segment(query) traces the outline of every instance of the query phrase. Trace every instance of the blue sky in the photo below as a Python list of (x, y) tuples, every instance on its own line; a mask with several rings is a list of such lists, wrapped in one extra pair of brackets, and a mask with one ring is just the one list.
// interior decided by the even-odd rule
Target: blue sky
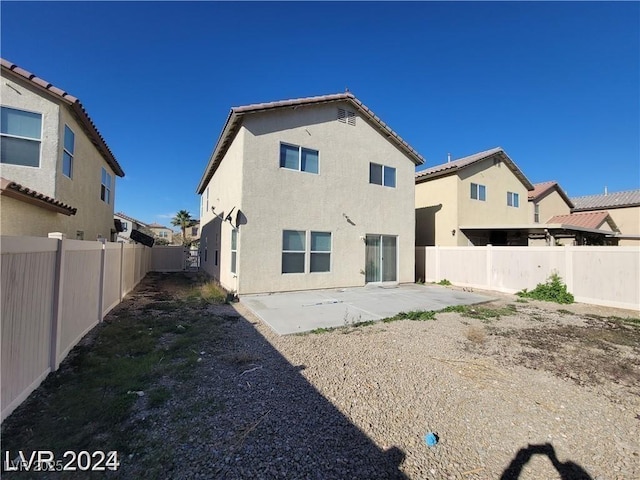
[(200, 198), (194, 193), (231, 106), (340, 92), (347, 88), (427, 159), (427, 167), (446, 162), (447, 152), (457, 158), (501, 145), (533, 183), (555, 179), (573, 196), (640, 188), (640, 4), (636, 2), (470, 2), (326, 2), (102, 2), (1, 2), (1, 55), (79, 98), (127, 174), (116, 186), (116, 210), (147, 222), (167, 223), (176, 210), (187, 209), (197, 218)]

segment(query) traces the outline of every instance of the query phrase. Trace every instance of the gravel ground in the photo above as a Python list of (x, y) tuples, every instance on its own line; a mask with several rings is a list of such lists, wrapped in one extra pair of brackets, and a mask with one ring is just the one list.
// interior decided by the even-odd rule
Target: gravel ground
[[(167, 478), (418, 479), (640, 479), (640, 327), (616, 322), (615, 316), (638, 318), (636, 313), (577, 304), (566, 307), (540, 302), (516, 303), (516, 297), (506, 295), (483, 308), (512, 309), (499, 317), (471, 318), (458, 313), (441, 313), (432, 321), (401, 321), (335, 330), (327, 333), (279, 337), (240, 304), (211, 307), (205, 314), (226, 319), (221, 339), (197, 345), (205, 351), (194, 378), (182, 383), (166, 379), (168, 385), (182, 392), (158, 412), (140, 408), (135, 421), (149, 431), (150, 451), (137, 453), (146, 458), (153, 451)], [(128, 478), (146, 476), (137, 468), (134, 454), (121, 473)], [(426, 432), (436, 432), (440, 442), (430, 449), (424, 439)]]
[[(497, 301), (458, 312), (438, 313), (432, 321), (405, 320), (301, 335), (280, 337), (241, 305), (194, 305), (175, 311), (166, 308), (166, 300), (181, 298), (180, 281), (172, 285), (172, 275), (149, 275), (127, 300), (109, 314), (112, 320), (121, 313), (134, 321), (136, 316), (151, 315), (178, 323), (195, 319), (207, 334), (185, 347), (198, 359), (171, 374), (155, 378), (147, 394), (137, 399), (130, 419), (114, 427), (131, 436), (128, 444), (122, 445), (120, 470), (92, 476), (43, 476), (38, 478), (209, 479), (521, 479), (640, 479), (640, 314), (579, 304), (567, 306), (531, 301), (521, 304), (515, 296), (490, 293)], [(427, 447), (424, 436), (432, 431), (440, 438), (436, 446)], [(44, 392), (24, 407), (33, 409), (50, 397)], [(165, 348), (177, 340), (170, 335), (161, 338), (157, 348)], [(152, 401), (152, 391), (164, 388), (168, 398)], [(14, 428), (38, 429), (36, 423), (22, 426), (17, 422)], [(84, 342), (91, 349), (91, 337)]]

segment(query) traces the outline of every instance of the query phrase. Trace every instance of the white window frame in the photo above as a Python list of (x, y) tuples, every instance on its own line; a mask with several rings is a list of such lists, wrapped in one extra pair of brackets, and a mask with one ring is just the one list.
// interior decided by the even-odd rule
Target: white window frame
[(237, 275), (237, 249), (238, 233), (238, 229), (232, 227), (231, 233), (231, 237), (230, 250), (231, 254), (230, 259), (230, 272)]
[[(397, 168), (373, 162), (370, 162), (369, 175), (369, 183), (371, 184), (383, 186), (389, 188), (396, 188), (397, 184)], [(375, 167), (380, 167), (380, 175), (381, 183), (379, 183), (372, 178), (372, 169)], [(392, 177), (393, 179), (393, 185), (389, 184)]]
[[(71, 179), (73, 178), (74, 159), (75, 145), (75, 133), (69, 126), (65, 124), (63, 140), (62, 170), (63, 175)], [(67, 141), (67, 131), (72, 135), (72, 143), (73, 141), (72, 149), (74, 150), (69, 151), (66, 145)], [(65, 155), (69, 155), (69, 171), (65, 173)]]
[[(309, 238), (309, 273), (315, 274), (324, 273), (332, 273), (332, 247), (333, 237), (332, 232), (328, 231), (310, 231)], [(330, 239), (329, 246), (329, 250), (312, 250), (311, 248), (313, 241), (313, 234), (328, 234)], [(312, 269), (312, 259), (314, 254), (329, 255), (329, 270), (318, 270), (316, 271)]]
[(4, 137), (30, 141), (38, 143), (38, 165), (24, 165), (7, 162), (0, 163), (3, 165), (10, 165), (18, 167), (31, 168), (40, 168), (42, 161), (42, 147), (43, 125), (43, 113), (2, 105), (0, 109), (5, 109), (37, 115), (40, 117), (40, 136), (39, 138), (16, 135), (0, 132), (0, 138)]
[(507, 195), (507, 205), (511, 207), (518, 208), (519, 208), (519, 194), (514, 192), (509, 192), (508, 190)]
[[(307, 244), (308, 238), (306, 230), (283, 229), (282, 234), (282, 245), (281, 268), (281, 274), (286, 275), (294, 275), (305, 274), (307, 270)], [(284, 232), (300, 232), (304, 234), (304, 243), (303, 250), (284, 250)], [(300, 272), (298, 271), (294, 272), (284, 272), (284, 254), (299, 254), (301, 253), (303, 254), (303, 270)]]
[(534, 206), (534, 223), (540, 223), (540, 215), (539, 204), (535, 203)]
[[(100, 196), (101, 200), (108, 204), (111, 204), (112, 182), (113, 183), (112, 175), (102, 166), (101, 175), (101, 187)], [(105, 185), (104, 181), (105, 179), (105, 175), (109, 181), (109, 185)]]
[[(470, 194), (471, 199), (472, 199), (480, 201), (486, 201), (486, 186), (481, 184), (471, 183)], [(476, 187), (475, 197), (474, 195), (474, 186)]]
[[(293, 171), (297, 171), (310, 174), (316, 175), (320, 175), (320, 156), (319, 151), (314, 149), (284, 142), (280, 142), (279, 155), (279, 164), (280, 168)], [(282, 160), (282, 147), (298, 148), (298, 161), (296, 169), (284, 166)], [(302, 170), (302, 154), (303, 150), (315, 152), (317, 156), (317, 172), (306, 170)]]

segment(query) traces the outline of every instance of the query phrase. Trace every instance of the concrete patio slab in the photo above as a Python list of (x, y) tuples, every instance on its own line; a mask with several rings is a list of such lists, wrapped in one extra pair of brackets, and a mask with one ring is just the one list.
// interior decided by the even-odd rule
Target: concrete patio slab
[(449, 306), (474, 304), (490, 301), (492, 297), (432, 285), (402, 284), (390, 286), (369, 285), (365, 287), (289, 292), (240, 296), (240, 302), (247, 307), (279, 334), (301, 333), (319, 328), (326, 328), (343, 326), (348, 323), (382, 319), (413, 310), (439, 310)]

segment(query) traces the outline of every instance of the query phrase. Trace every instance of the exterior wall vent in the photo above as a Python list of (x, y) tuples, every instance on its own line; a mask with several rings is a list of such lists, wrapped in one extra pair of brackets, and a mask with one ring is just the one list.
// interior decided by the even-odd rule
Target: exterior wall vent
[(353, 112), (351, 112), (341, 108), (339, 108), (338, 111), (338, 121), (354, 126), (356, 125), (356, 114)]

